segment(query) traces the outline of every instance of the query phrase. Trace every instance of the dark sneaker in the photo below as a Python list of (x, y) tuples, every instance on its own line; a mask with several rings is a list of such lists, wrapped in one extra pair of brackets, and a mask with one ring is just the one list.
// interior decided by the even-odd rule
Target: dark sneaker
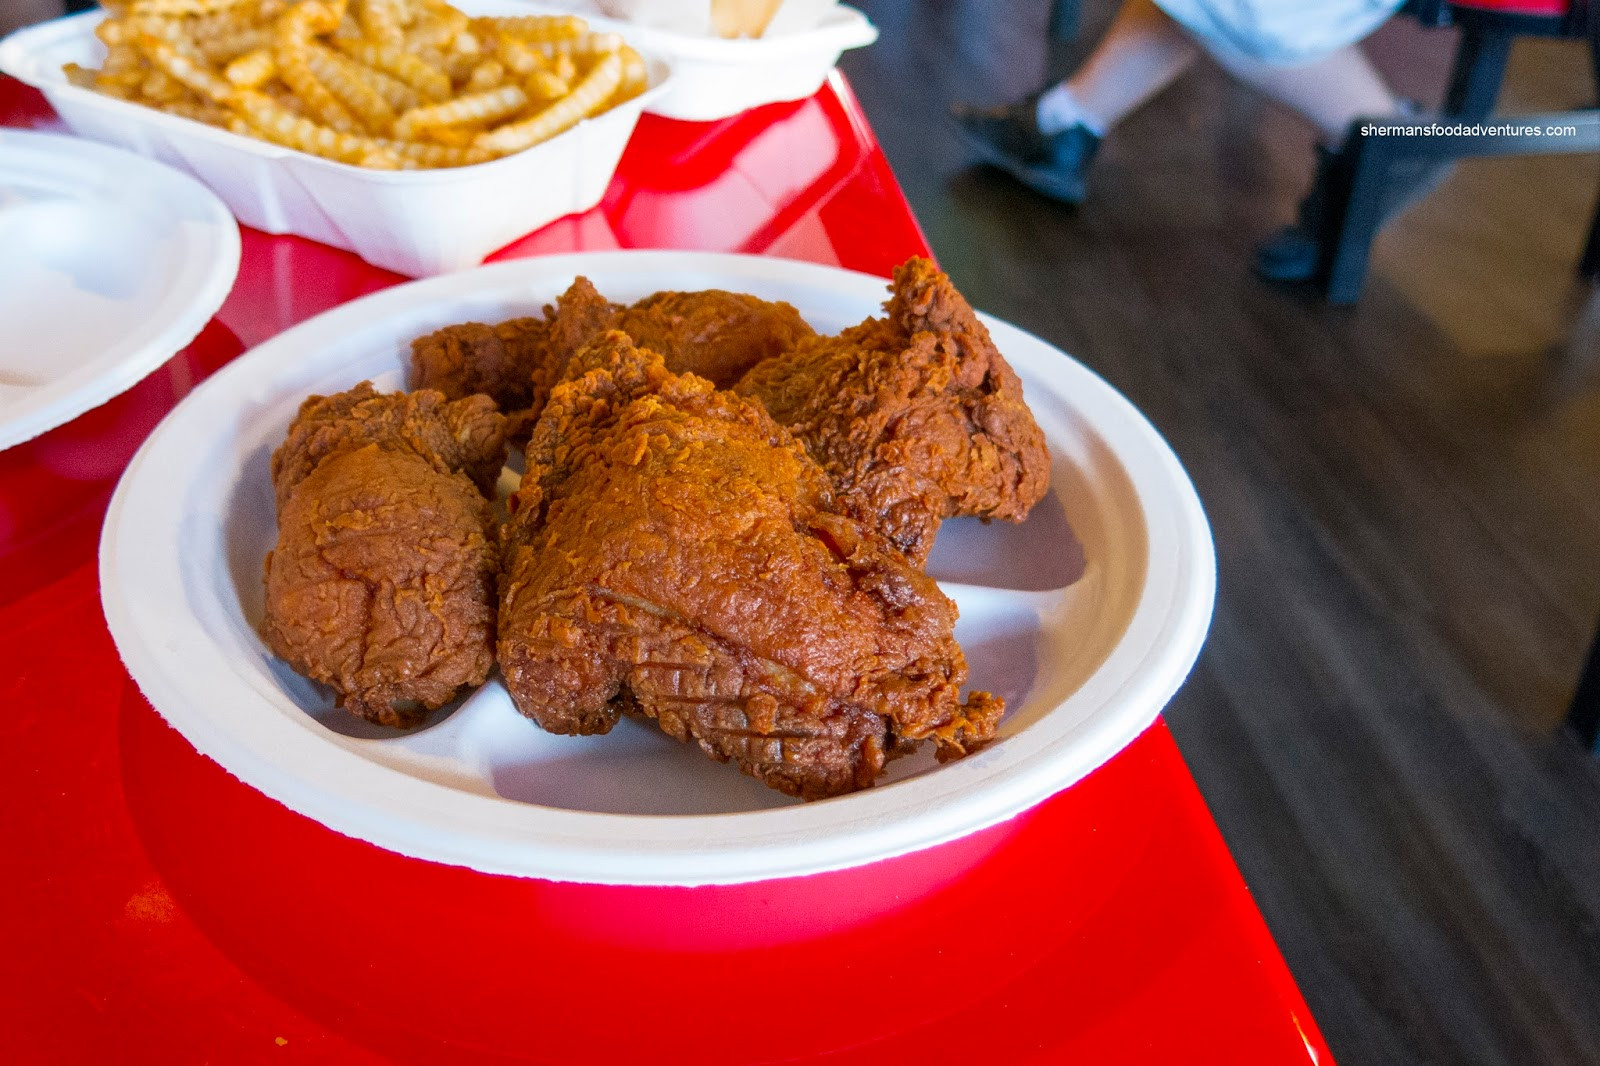
[(1309, 281), (1317, 274), (1320, 263), (1323, 238), (1333, 225), (1330, 213), (1334, 202), (1343, 200), (1350, 178), (1349, 169), (1350, 153), (1345, 150), (1335, 151), (1318, 144), (1316, 170), (1312, 185), (1299, 207), (1296, 221), (1280, 230), (1257, 250), (1253, 270), (1262, 280), (1287, 283)]
[(1078, 205), (1086, 196), (1086, 173), (1102, 139), (1080, 123), (1056, 134), (1044, 134), (1037, 125), (1036, 110), (1039, 93), (1015, 103), (995, 108), (981, 108), (959, 103), (952, 105), (951, 114), (966, 141), (985, 163), (1005, 171), (1035, 192), (1063, 203)]
[[(1334, 228), (1342, 224), (1339, 206), (1345, 203), (1353, 176), (1358, 132), (1353, 128), (1338, 151), (1318, 146), (1318, 162), (1313, 184), (1300, 206), (1297, 221), (1281, 230), (1257, 249), (1254, 266), (1256, 275), (1266, 281), (1288, 283), (1313, 281), (1321, 270), (1324, 242), (1335, 238)], [(1453, 164), (1409, 162), (1392, 168), (1380, 210), (1382, 219), (1386, 222), (1439, 186), (1453, 170)]]

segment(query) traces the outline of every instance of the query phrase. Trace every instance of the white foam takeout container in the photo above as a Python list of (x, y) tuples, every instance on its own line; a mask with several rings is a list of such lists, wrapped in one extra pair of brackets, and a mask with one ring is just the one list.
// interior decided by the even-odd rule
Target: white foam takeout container
[(879, 31), (859, 10), (840, 4), (822, 13), (813, 27), (784, 30), (776, 24), (763, 38), (732, 40), (679, 32), (651, 25), (603, 18), (597, 5), (581, 0), (561, 5), (532, 5), (541, 9), (579, 11), (597, 28), (623, 33), (639, 50), (669, 61), (673, 71), (672, 84), (645, 105), (647, 113), (680, 120), (707, 121), (728, 117), (763, 104), (802, 99), (817, 92), (845, 50), (873, 44)]
[(450, 323), (536, 314), (583, 273), (609, 298), (627, 303), (662, 289), (723, 288), (791, 302), (817, 330), (831, 333), (879, 311), (885, 279), (769, 257), (644, 250), (525, 258), (388, 289), (311, 319), (244, 355), (207, 380), (171, 412), (130, 463), (107, 513), (100, 553), (101, 602), (123, 662), (151, 704), (196, 747), (249, 785), (338, 831), (404, 854), (490, 872), (574, 882), (638, 885), (738, 884), (846, 869), (967, 837), (1016, 815), (1087, 775), (1150, 725), (1186, 676), (1207, 632), (1216, 580), (1210, 533), (1196, 493), (1169, 447), (1136, 410), (1093, 373), (1040, 339), (986, 316), (995, 341), (1017, 372), (1051, 451), (1051, 492), (1020, 525), (955, 518), (942, 527), (927, 569), (961, 610), (956, 632), (971, 669), (969, 683), (1008, 700), (996, 744), (943, 766), (926, 750), (896, 761), (873, 789), (804, 805), (644, 723), (624, 719), (605, 737), (552, 736), (519, 715), (498, 678), (409, 733), (372, 726), (333, 706), (332, 693), (298, 676), (262, 644), (262, 559), (278, 537), (268, 462), (305, 395), (343, 390), (367, 378), (388, 389), (402, 385), (410, 339)]
[[(650, 87), (645, 93), (524, 152), (474, 166), (410, 171), (371, 170), (324, 159), (70, 85), (61, 69), (69, 61), (97, 68), (105, 50), (93, 33), (104, 13), (90, 12), (19, 30), (0, 42), (0, 70), (41, 91), (73, 133), (158, 159), (192, 175), (211, 188), (243, 224), (273, 234), (293, 233), (351, 251), (372, 264), (410, 276), (428, 276), (475, 266), (490, 252), (558, 218), (592, 208), (602, 199), (642, 109), (670, 83), (669, 69), (642, 44), (635, 45), (650, 63)], [(527, 13), (527, 6), (508, 0), (459, 0), (458, 7), (472, 15)]]

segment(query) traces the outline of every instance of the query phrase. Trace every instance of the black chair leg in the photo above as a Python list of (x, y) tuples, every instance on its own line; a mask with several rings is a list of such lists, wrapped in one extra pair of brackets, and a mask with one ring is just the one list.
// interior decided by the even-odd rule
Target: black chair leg
[(1352, 154), (1348, 178), (1330, 191), (1333, 195), (1323, 242), (1323, 253), (1318, 275), (1325, 298), (1332, 305), (1354, 304), (1360, 296), (1369, 264), (1372, 245), (1384, 221), (1383, 208), (1391, 161), (1390, 149), (1400, 142), (1401, 138), (1362, 138), (1355, 134), (1356, 139), (1344, 149)]
[(1600, 199), (1597, 199), (1596, 207), (1593, 215), (1586, 245), (1579, 267), (1579, 272), (1582, 277), (1592, 282), (1600, 282)]
[(1600, 629), (1594, 637), (1573, 700), (1568, 711), (1567, 724), (1575, 731), (1587, 748), (1595, 749), (1600, 735)]
[[(1590, 281), (1600, 281), (1600, 198), (1597, 198), (1596, 207), (1591, 222), (1589, 234), (1579, 268), (1580, 275)], [(1600, 102), (1600, 7), (1592, 7), (1589, 14), (1590, 21), (1588, 41), (1597, 93), (1597, 102)]]
[(1511, 35), (1469, 24), (1464, 26), (1456, 54), (1443, 109), (1445, 116), (1471, 121), (1482, 119), (1491, 113), (1496, 103), (1510, 54), (1513, 39)]

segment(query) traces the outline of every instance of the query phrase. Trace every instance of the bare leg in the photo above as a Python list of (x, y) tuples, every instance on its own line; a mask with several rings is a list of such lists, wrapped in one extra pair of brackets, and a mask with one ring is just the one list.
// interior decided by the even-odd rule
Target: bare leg
[(952, 106), (952, 114), (968, 142), (985, 162), (1008, 172), (1034, 191), (1064, 203), (1077, 204), (1086, 196), (1086, 176), (1102, 136), (1123, 117), (1171, 83), (1201, 56), (1200, 47), (1151, 0), (1127, 0), (1092, 55), (1072, 77), (1022, 101), (996, 108), (981, 108), (959, 103)]
[(1077, 104), (1089, 126), (1102, 134), (1181, 75), (1201, 54), (1199, 47), (1177, 24), (1150, 0), (1128, 0), (1117, 14), (1107, 33), (1083, 65), (1060, 84)]
[(1359, 47), (1350, 44), (1315, 62), (1298, 66), (1273, 66), (1236, 57), (1217, 56), (1218, 62), (1241, 80), (1301, 114), (1317, 128), (1324, 142), (1335, 146), (1343, 140), (1352, 122), (1363, 116), (1391, 116), (1401, 111), (1399, 102)]

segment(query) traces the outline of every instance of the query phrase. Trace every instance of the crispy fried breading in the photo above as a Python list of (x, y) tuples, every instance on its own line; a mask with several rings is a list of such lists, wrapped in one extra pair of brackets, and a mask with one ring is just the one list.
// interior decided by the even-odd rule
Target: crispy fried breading
[(303, 675), (332, 687), (347, 710), (381, 724), (406, 727), (454, 697), (461, 687), (482, 684), (493, 665), (495, 590), (499, 553), (492, 507), (482, 490), (493, 486), (505, 459), (504, 420), (486, 396), (448, 403), (441, 393), (380, 394), (364, 383), (343, 394), (308, 398), (271, 463), (278, 500), (279, 537), (265, 564), (266, 607), (262, 630), (269, 647)]
[(829, 474), (847, 511), (875, 525), (915, 563), (925, 562), (941, 520), (960, 515), (1021, 521), (1048, 488), (1049, 462), (1043, 435), (1024, 401), (1021, 384), (968, 303), (928, 259), (913, 259), (896, 269), (885, 318), (871, 318), (834, 336), (805, 341), (751, 369), (734, 390), (761, 401), (779, 422), (791, 430)]
[(985, 692), (961, 699), (967, 664), (953, 637), (956, 606), (871, 529), (835, 510), (827, 475), (759, 405), (665, 368), (660, 357), (613, 331), (574, 358), (566, 381), (556, 386), (528, 445), (528, 467), (507, 532), (498, 647), (501, 666), (518, 709), (550, 730), (563, 733), (606, 733), (624, 712), (648, 716), (667, 732), (787, 793), (812, 799), (871, 785), (887, 759), (931, 738), (945, 757), (959, 755), (991, 738), (1004, 704)]

